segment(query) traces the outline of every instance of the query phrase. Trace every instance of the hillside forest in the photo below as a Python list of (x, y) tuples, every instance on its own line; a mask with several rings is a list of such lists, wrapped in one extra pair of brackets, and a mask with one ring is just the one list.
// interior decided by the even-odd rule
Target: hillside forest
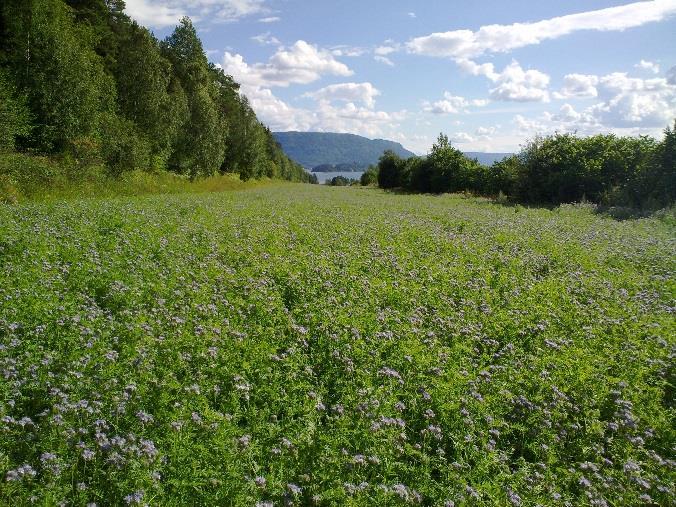
[(95, 166), (101, 168), (110, 176), (137, 169), (153, 172), (168, 171), (193, 179), (223, 173), (236, 173), (243, 180), (265, 177), (308, 182), (312, 176), (285, 155), (267, 127), (261, 123), (233, 78), (208, 61), (201, 42), (190, 19), (184, 18), (167, 39), (160, 40), (125, 14), (123, 0), (5, 0), (0, 7), (0, 150), (5, 178), (23, 179), (27, 172), (45, 171), (46, 161), (35, 156), (48, 156), (73, 173)]

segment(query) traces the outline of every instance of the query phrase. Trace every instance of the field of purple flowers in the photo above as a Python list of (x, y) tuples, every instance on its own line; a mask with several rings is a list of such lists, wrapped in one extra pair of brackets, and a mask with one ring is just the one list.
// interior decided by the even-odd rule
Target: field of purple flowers
[(407, 196), (366, 189), (276, 185), (238, 192), (0, 205), (0, 505), (293, 505), (578, 506), (674, 505), (676, 475), (674, 401), (676, 334), (676, 227), (664, 217), (620, 222), (594, 213), (590, 206), (566, 206), (551, 210), (501, 206), (488, 201), (451, 196)]

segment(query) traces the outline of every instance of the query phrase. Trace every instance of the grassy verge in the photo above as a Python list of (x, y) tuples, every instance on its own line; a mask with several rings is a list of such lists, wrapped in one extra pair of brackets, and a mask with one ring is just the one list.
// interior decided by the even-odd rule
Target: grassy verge
[(108, 174), (102, 166), (84, 166), (73, 163), (68, 164), (50, 158), (20, 154), (1, 154), (0, 159), (0, 203), (15, 203), (27, 201), (39, 201), (64, 199), (127, 196), (153, 194), (164, 194), (216, 192), (249, 188), (266, 184), (272, 180), (266, 179), (244, 182), (235, 174), (224, 174), (192, 181), (186, 177), (167, 172), (151, 173), (138, 170), (128, 172), (115, 177)]

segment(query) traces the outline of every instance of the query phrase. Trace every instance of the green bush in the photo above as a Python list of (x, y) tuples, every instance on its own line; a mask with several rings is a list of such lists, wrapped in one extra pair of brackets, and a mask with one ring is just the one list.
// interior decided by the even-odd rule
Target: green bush
[(104, 160), (112, 175), (117, 175), (135, 169), (145, 169), (151, 167), (151, 151), (150, 144), (140, 132), (132, 121), (111, 114), (106, 116), (102, 125), (102, 145), (101, 149)]
[(360, 184), (363, 186), (368, 186), (377, 185), (378, 181), (378, 167), (372, 165), (364, 172), (360, 178)]

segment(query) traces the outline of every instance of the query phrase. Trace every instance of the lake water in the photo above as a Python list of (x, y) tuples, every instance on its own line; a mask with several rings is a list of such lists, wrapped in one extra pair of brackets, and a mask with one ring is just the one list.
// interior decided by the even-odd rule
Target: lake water
[(340, 176), (350, 179), (355, 179), (359, 180), (364, 171), (359, 172), (312, 172), (317, 176), (319, 184), (322, 184), (330, 180), (335, 177)]

